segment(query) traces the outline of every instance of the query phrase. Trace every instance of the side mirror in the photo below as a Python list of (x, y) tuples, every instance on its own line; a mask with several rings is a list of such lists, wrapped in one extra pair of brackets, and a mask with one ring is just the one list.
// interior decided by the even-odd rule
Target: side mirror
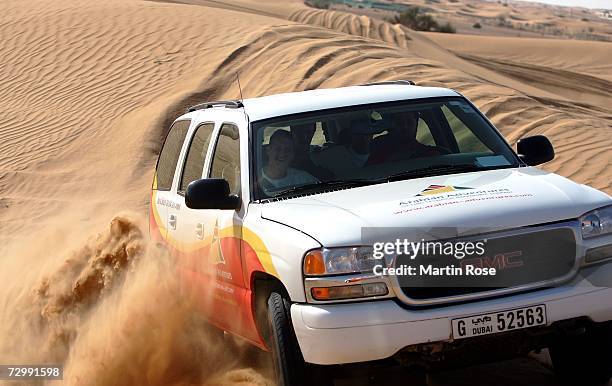
[(195, 209), (226, 209), (237, 210), (240, 206), (240, 198), (235, 195), (230, 195), (230, 190), (228, 182), (223, 179), (199, 179), (191, 182), (186, 189), (185, 198), (185, 203), (188, 208)]
[(542, 135), (533, 136), (521, 139), (517, 142), (517, 151), (521, 160), (530, 166), (536, 166), (552, 160), (555, 156), (554, 148), (548, 138)]

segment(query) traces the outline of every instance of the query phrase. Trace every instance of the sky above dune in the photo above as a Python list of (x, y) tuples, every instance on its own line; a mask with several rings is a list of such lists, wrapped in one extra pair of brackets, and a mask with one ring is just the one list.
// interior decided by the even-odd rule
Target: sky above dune
[[(568, 6), (577, 6), (591, 8), (597, 8), (612, 9), (612, 0), (538, 0), (537, 2), (549, 4), (561, 5)], [(529, 1), (534, 2), (533, 0), (518, 0), (521, 1)]]

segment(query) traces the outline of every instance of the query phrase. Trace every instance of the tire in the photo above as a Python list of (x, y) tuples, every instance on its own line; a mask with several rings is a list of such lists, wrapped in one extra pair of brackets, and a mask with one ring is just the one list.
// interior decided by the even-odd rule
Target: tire
[(269, 336), (274, 365), (274, 370), (277, 386), (310, 386), (314, 384), (324, 386), (333, 385), (333, 382), (326, 372), (319, 366), (307, 364), (304, 360), (294, 332), (290, 317), (290, 302), (277, 292), (272, 292), (269, 297), (267, 303)]
[(555, 372), (563, 383), (572, 385), (591, 386), (607, 385), (612, 377), (612, 324), (607, 324), (602, 326), (598, 326), (583, 334), (572, 336), (561, 336), (549, 348), (552, 363)]

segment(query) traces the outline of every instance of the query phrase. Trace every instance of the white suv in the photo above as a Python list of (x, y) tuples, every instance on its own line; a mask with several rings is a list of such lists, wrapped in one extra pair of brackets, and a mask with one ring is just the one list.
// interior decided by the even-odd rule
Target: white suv
[[(556, 372), (568, 381), (584, 384), (607, 383), (612, 373), (612, 198), (605, 193), (533, 167), (554, 158), (552, 144), (542, 135), (520, 140), (516, 154), (497, 130), (465, 97), (451, 89), (419, 87), (406, 80), (341, 88), (315, 90), (234, 101), (207, 102), (193, 107), (172, 124), (160, 155), (153, 184), (150, 214), (151, 237), (176, 257), (177, 272), (211, 324), (273, 354), (278, 385), (306, 385), (315, 374), (320, 385), (330, 369), (362, 362), (396, 362), (430, 368), (497, 360), (548, 347)], [(423, 247), (433, 245), (433, 253)]]

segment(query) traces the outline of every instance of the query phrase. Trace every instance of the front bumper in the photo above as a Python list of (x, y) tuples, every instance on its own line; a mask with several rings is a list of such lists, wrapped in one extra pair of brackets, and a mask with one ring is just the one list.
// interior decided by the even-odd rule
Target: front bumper
[(339, 364), (370, 361), (391, 357), (404, 347), (423, 343), (447, 341), (452, 341), (451, 320), (456, 318), (539, 304), (546, 304), (548, 324), (563, 320), (581, 317), (586, 317), (595, 322), (602, 322), (612, 320), (612, 263), (582, 269), (580, 274), (572, 283), (559, 287), (504, 297), (442, 307), (423, 309), (407, 309), (402, 307), (394, 300), (329, 305), (295, 304), (291, 307), (292, 320), (297, 339), (306, 362), (317, 364)]

